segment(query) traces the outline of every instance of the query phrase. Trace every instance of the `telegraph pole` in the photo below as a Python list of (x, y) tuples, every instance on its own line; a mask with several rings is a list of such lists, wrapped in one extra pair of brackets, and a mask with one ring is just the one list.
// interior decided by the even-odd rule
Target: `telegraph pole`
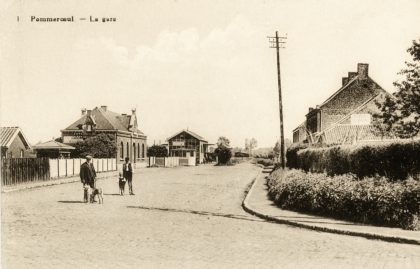
[(282, 101), (281, 86), (280, 65), (280, 48), (286, 48), (282, 45), (286, 43), (287, 36), (283, 36), (279, 37), (277, 30), (276, 33), (275, 37), (268, 37), (269, 39), (270, 44), (270, 48), (276, 48), (277, 56), (277, 69), (278, 81), (279, 103), (280, 125), (280, 140), (281, 146), (280, 155), (281, 165), (284, 170), (285, 167), (285, 150), (284, 139), (283, 118), (283, 112)]

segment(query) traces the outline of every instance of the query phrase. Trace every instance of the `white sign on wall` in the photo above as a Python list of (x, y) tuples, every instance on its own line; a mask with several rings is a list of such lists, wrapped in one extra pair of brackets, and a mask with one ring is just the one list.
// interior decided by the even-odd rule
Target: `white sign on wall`
[(174, 146), (184, 146), (185, 145), (185, 141), (173, 141), (172, 144)]

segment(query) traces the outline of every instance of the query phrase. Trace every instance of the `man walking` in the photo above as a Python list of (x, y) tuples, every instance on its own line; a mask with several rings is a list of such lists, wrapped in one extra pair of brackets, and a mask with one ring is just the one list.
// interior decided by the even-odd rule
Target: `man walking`
[(95, 187), (95, 183), (96, 173), (93, 164), (91, 163), (92, 157), (88, 155), (87, 157), (86, 155), (86, 162), (83, 163), (80, 168), (80, 175), (81, 181), (83, 185), (84, 191), (84, 202), (87, 203), (88, 201), (88, 193), (89, 187), (90, 187), (92, 191)]
[(123, 176), (127, 181), (129, 189), (129, 193), (130, 195), (134, 195), (132, 185), (132, 174), (133, 176), (132, 166), (130, 162), (129, 161), (129, 157), (127, 157), (125, 158), (125, 162), (123, 165)]

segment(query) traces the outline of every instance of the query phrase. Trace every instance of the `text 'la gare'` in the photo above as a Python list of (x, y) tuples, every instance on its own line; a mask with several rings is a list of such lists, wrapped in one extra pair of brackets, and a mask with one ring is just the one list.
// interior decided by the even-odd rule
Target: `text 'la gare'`
[(116, 18), (108, 17), (102, 17), (101, 19), (96, 17), (90, 16), (90, 22), (100, 22), (98, 21), (105, 22), (116, 22)]

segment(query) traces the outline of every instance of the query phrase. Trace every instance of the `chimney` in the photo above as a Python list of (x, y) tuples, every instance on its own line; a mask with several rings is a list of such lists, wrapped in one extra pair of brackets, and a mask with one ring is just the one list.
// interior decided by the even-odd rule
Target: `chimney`
[(83, 117), (86, 113), (86, 108), (82, 108), (84, 109), (81, 109), (81, 114)]
[(313, 108), (311, 107), (309, 107), (309, 112), (313, 111)]
[(349, 78), (347, 77), (343, 77), (342, 80), (342, 86), (344, 86), (349, 82)]
[(356, 77), (357, 76), (357, 72), (348, 72), (348, 80), (350, 81)]
[(103, 105), (101, 107), (102, 110), (107, 111), (107, 106)]
[(132, 110), (132, 114), (135, 114), (136, 112), (136, 108), (133, 108)]
[(360, 80), (364, 80), (367, 79), (368, 75), (368, 66), (370, 65), (363, 63), (358, 63), (357, 68), (358, 77)]
[(91, 114), (92, 110), (87, 110), (87, 116), (91, 116)]

